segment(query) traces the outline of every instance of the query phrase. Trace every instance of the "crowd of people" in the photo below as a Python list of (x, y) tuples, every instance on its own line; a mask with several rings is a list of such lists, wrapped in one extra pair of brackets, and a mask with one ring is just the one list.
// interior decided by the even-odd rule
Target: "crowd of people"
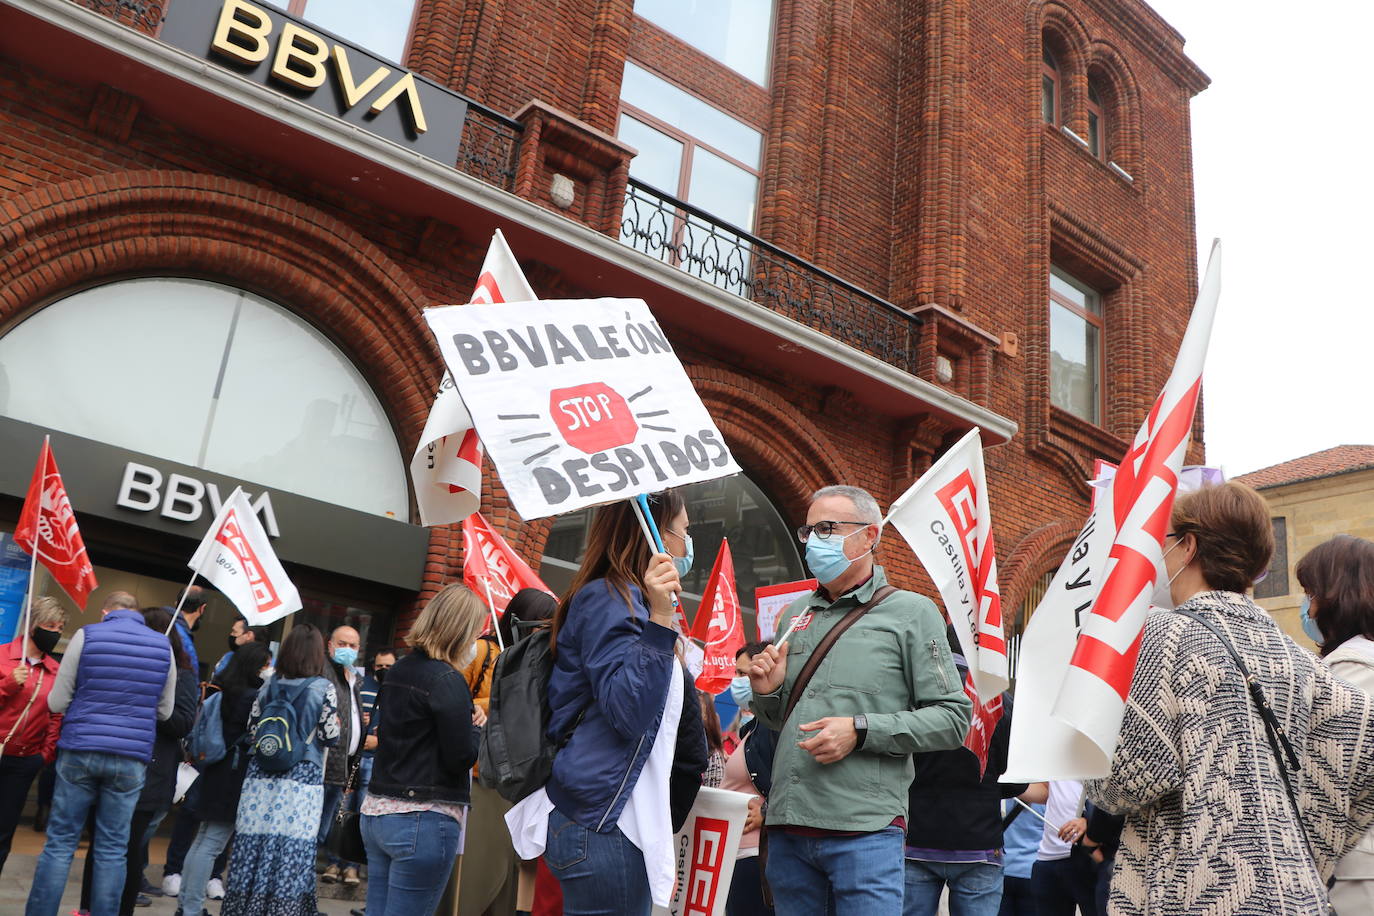
[[(52, 801), (26, 914), (55, 916), (82, 833), (91, 833), (81, 909), (97, 916), (130, 916), (147, 889), (148, 842), (174, 806), (178, 769), (189, 761), (199, 772), (177, 815), (160, 889), (177, 898), (180, 916), (200, 916), (215, 897), (224, 916), (315, 916), (318, 884), (367, 885), (361, 915), (649, 914), (679, 883), (675, 839), (703, 785), (745, 794), (750, 801), (724, 911), (729, 916), (784, 914), (1014, 916), (1374, 912), (1374, 667), (1374, 543), (1344, 535), (1315, 548), (1297, 564), (1305, 627), (1320, 655), (1299, 648), (1247, 594), (1275, 551), (1268, 509), (1254, 490), (1228, 482), (1178, 496), (1164, 546), (1170, 604), (1148, 617), (1112, 770), (1104, 779), (1004, 784), (1014, 700), (1008, 693), (983, 761), (964, 745), (973, 706), (964, 689), (969, 664), (935, 602), (891, 584), (875, 557), (882, 535), (880, 506), (863, 489), (836, 485), (816, 492), (797, 535), (819, 587), (787, 608), (777, 624), (785, 642), (750, 642), (739, 650), (730, 691), (740, 715), (726, 724), (690, 676), (676, 619), (682, 580), (693, 560), (689, 507), (678, 490), (654, 495), (647, 503), (664, 549), (652, 549), (630, 502), (597, 510), (578, 571), (561, 600), (534, 589), (516, 594), (493, 634), (486, 604), (464, 585), (449, 585), (430, 598), (406, 635), (407, 651), (381, 647), (360, 667), (360, 633), (296, 623), (278, 645), (238, 620), (204, 686), (191, 635), (209, 596), (188, 588), (177, 615), (116, 591), (56, 655), (68, 619), (52, 598), (34, 598), (28, 627), (0, 657), (0, 869), (38, 772), (55, 763)], [(518, 799), (473, 776), (503, 661), (520, 640), (547, 641), (547, 707), (539, 730), (552, 762), (538, 785)]]

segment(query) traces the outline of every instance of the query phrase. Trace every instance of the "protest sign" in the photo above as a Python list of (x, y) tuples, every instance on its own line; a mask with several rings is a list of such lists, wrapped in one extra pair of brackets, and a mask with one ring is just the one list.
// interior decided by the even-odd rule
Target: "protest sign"
[(453, 306), (426, 310), (425, 315), (464, 403), (517, 511), (527, 521), (739, 472), (739, 468), (663, 332), (642, 300), (598, 299)]
[(756, 620), (759, 640), (771, 640), (776, 634), (776, 626), (782, 612), (795, 600), (811, 593), (818, 587), (818, 582), (816, 578), (755, 588)]
[(703, 787), (699, 792), (695, 803), (682, 830), (674, 838), (677, 866), (676, 890), (668, 908), (654, 906), (654, 916), (724, 916), (733, 871), (751, 796), (743, 793)]

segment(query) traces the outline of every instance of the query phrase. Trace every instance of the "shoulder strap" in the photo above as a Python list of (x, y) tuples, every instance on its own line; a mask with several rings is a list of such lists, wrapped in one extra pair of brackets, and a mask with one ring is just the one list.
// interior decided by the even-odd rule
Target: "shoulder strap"
[(1188, 609), (1178, 609), (1177, 612), (1197, 622), (1216, 635), (1238, 668), (1249, 692), (1255, 703), (1265, 726), (1266, 736), (1284, 784), (1297, 824), (1302, 833), (1313, 865), (1318, 871), (1318, 879), (1321, 883), (1320, 870), (1308, 830), (1300, 809), (1290, 775), (1290, 766), (1293, 771), (1301, 772), (1301, 762), (1265, 694), (1259, 681), (1251, 671), (1226, 633), (1214, 623), (1195, 611)]
[(783, 725), (789, 719), (811, 679), (830, 650), (843, 633), (868, 612), (898, 590), (894, 586), (886, 585), (876, 591), (869, 601), (849, 611), (819, 642), (803, 666), (790, 690), (788, 699), (782, 719)]

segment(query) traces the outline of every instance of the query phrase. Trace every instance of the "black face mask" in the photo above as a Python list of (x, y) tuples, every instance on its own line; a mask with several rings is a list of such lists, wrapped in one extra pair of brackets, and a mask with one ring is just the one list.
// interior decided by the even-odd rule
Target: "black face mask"
[(374, 671), (374, 678), (380, 686), (385, 680), (388, 669), (379, 669)]
[(38, 648), (44, 654), (51, 655), (61, 639), (61, 632), (36, 627), (31, 633), (31, 637)]
[(227, 637), (227, 641), (228, 651), (233, 652), (238, 648), (237, 638), (231, 632)]

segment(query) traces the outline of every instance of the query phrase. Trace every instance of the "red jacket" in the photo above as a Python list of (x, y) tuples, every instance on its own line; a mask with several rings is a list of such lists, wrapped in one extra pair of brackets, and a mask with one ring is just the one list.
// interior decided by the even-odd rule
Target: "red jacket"
[(46, 654), (40, 663), (32, 668), (25, 683), (20, 687), (11, 676), (17, 666), (28, 663), (23, 659), (25, 638), (21, 636), (0, 648), (0, 742), (4, 742), (4, 756), (29, 756), (41, 753), (46, 763), (51, 763), (55, 757), (62, 715), (50, 712), (47, 701), (59, 668), (58, 662)]

